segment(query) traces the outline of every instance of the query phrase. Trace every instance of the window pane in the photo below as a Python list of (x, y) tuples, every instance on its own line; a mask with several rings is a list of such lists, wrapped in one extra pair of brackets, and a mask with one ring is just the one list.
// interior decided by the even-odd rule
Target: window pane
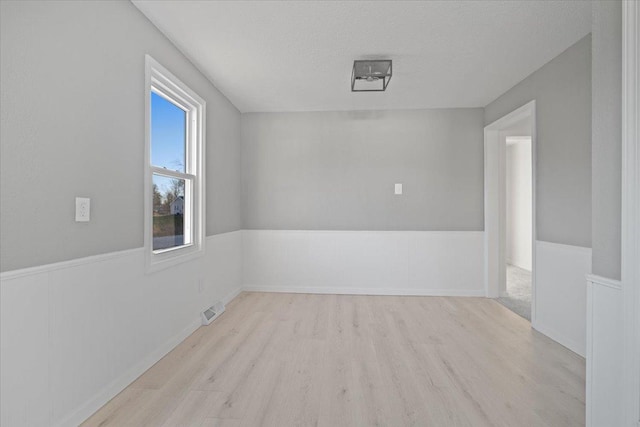
[[(165, 249), (185, 244), (185, 239), (184, 232), (185, 228), (184, 219), (186, 206), (185, 199), (185, 180), (154, 174), (153, 177), (153, 250), (158, 250)], [(191, 240), (188, 236), (187, 243)]]
[(157, 94), (153, 92), (151, 94), (151, 165), (185, 173), (186, 119), (186, 112), (176, 105)]

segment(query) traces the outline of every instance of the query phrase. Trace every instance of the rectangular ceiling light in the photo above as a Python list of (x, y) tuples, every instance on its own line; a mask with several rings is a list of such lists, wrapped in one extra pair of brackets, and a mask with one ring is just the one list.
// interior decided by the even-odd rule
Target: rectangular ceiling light
[(392, 76), (392, 60), (355, 60), (353, 66), (351, 82), (351, 88), (352, 92), (381, 91), (385, 91)]

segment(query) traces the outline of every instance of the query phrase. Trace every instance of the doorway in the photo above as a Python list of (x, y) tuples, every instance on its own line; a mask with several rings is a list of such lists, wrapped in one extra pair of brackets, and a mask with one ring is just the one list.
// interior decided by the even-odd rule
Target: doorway
[(487, 297), (494, 298), (512, 311), (535, 324), (535, 141), (535, 101), (534, 100), (485, 127), (485, 288)]
[(532, 237), (532, 172), (531, 127), (530, 118), (528, 117), (507, 131), (502, 131), (505, 135), (505, 190), (506, 228), (505, 232), (506, 280), (506, 290), (497, 300), (505, 306), (527, 320), (531, 321), (531, 305)]

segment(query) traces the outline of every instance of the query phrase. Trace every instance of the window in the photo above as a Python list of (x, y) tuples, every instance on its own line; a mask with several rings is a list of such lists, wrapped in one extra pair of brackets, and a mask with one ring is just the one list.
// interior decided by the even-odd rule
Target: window
[(188, 259), (201, 254), (204, 229), (203, 153), (205, 102), (185, 85), (147, 54), (146, 59), (146, 107), (146, 123), (145, 245), (147, 252), (148, 267), (152, 270)]

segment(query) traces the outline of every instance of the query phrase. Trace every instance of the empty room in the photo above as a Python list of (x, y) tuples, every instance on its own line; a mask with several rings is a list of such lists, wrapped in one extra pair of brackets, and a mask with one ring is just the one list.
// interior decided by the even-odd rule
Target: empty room
[(132, 426), (197, 427), (275, 426), (543, 426), (640, 427), (640, 5), (637, 0), (401, 1), (0, 0), (0, 427)]

